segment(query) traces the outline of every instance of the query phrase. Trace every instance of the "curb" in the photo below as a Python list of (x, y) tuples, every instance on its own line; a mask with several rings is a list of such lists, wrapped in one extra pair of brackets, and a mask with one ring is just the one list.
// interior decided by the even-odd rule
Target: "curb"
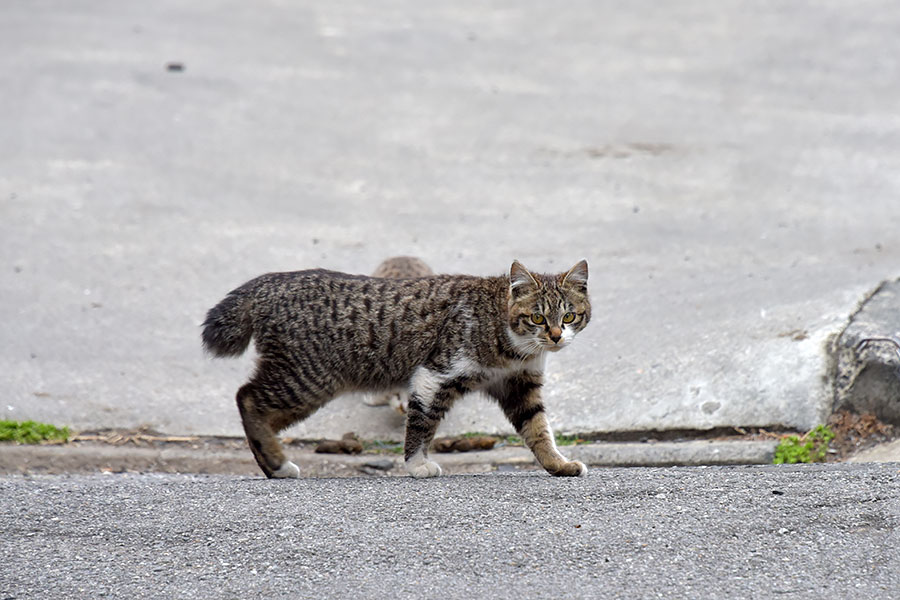
[[(104, 444), (82, 444), (78, 445), (0, 445), (0, 474), (43, 474), (117, 472), (142, 472), (220, 474), (259, 476), (259, 470), (248, 450), (224, 449), (157, 448), (114, 446)], [(594, 467), (771, 464), (777, 441), (687, 441), (683, 442), (629, 443), (600, 443), (565, 447), (561, 449), (564, 455)], [(288, 447), (287, 452), (291, 460), (298, 464), (304, 476), (331, 477), (370, 475), (405, 475), (402, 457), (382, 454), (345, 455), (317, 454), (309, 450)], [(531, 451), (522, 447), (504, 446), (492, 450), (432, 455), (448, 474), (480, 473), (498, 470), (538, 469)]]
[(701, 441), (641, 443), (621, 443), (593, 444), (573, 447), (569, 452), (570, 458), (575, 458), (589, 465), (600, 466), (697, 466), (760, 464), (772, 464), (778, 442), (773, 440), (759, 441)]
[(831, 346), (832, 363), (831, 378), (833, 382), (834, 398), (833, 412), (847, 410), (860, 414), (872, 413), (881, 421), (900, 427), (900, 280), (882, 282), (862, 301), (844, 329), (834, 340)]
[(876, 462), (896, 462), (900, 463), (900, 438), (892, 441), (864, 450), (849, 458), (847, 462), (855, 463)]

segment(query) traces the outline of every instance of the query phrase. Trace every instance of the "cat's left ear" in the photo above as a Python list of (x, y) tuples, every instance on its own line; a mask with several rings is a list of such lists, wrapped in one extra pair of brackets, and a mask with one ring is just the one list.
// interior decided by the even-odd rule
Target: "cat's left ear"
[(540, 285), (533, 275), (516, 259), (512, 264), (509, 274), (510, 286), (510, 291), (513, 298), (521, 295), (528, 289), (534, 287), (539, 287)]
[(561, 285), (569, 284), (577, 287), (586, 289), (588, 277), (588, 265), (586, 260), (581, 260), (562, 276), (561, 281)]

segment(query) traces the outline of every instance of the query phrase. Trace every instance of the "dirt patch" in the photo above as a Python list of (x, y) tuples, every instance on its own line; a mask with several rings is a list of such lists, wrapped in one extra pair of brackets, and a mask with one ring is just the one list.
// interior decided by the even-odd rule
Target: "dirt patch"
[(859, 414), (846, 410), (842, 410), (833, 414), (826, 425), (836, 434), (830, 445), (829, 462), (841, 461), (854, 454), (892, 440), (897, 436), (897, 427), (879, 420), (873, 413)]
[(340, 440), (323, 440), (315, 447), (315, 452), (321, 454), (359, 454), (363, 452), (364, 446), (355, 433), (350, 432), (345, 434)]
[(442, 453), (459, 452), (467, 452), (479, 450), (491, 450), (500, 442), (500, 438), (495, 436), (459, 436), (455, 437), (449, 437), (439, 438), (434, 441), (432, 448), (434, 452)]

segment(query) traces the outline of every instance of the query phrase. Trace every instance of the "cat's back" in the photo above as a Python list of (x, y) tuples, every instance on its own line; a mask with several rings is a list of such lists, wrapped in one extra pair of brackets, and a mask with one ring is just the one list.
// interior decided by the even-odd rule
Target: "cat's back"
[(257, 303), (271, 305), (282, 303), (288, 305), (299, 303), (321, 301), (329, 304), (336, 300), (340, 304), (347, 305), (354, 300), (368, 298), (371, 302), (392, 297), (398, 291), (432, 287), (436, 282), (426, 280), (396, 280), (358, 274), (352, 274), (324, 269), (310, 269), (297, 271), (268, 273), (257, 277), (237, 289), (235, 293), (251, 297)]
[(314, 362), (333, 374), (338, 372), (345, 385), (375, 388), (406, 381), (414, 368), (435, 352), (452, 354), (455, 349), (446, 346), (464, 343), (464, 328), (475, 319), (491, 320), (495, 285), (488, 279), (464, 275), (435, 275), (410, 279), (388, 279), (318, 269), (264, 275), (246, 284), (253, 298), (253, 327), (258, 351), (262, 357), (314, 357)]
[(458, 294), (468, 297), (478, 293), (485, 283), (492, 279), (468, 275), (431, 274), (414, 276), (410, 271), (406, 271), (403, 278), (392, 278), (380, 275), (368, 276), (321, 269), (311, 269), (291, 272), (274, 272), (259, 276), (237, 289), (235, 293), (250, 295), (258, 300), (276, 302), (281, 301), (292, 303), (298, 300), (321, 300), (330, 303), (336, 301), (346, 306), (361, 300), (366, 306), (378, 304), (398, 305), (427, 300), (432, 301), (448, 300)]
[(324, 291), (346, 289), (353, 289), (353, 282), (358, 282), (372, 278), (362, 275), (357, 275), (322, 269), (309, 269), (296, 271), (267, 273), (252, 279), (236, 290), (256, 298), (289, 299), (297, 296), (318, 295)]
[(392, 279), (350, 274), (322, 269), (264, 274), (235, 291), (249, 298), (256, 331), (259, 337), (281, 336), (327, 338), (332, 342), (342, 340), (358, 340), (360, 335), (398, 341), (433, 337), (442, 324), (461, 310), (471, 314), (482, 313), (490, 308), (496, 295), (491, 279), (465, 275), (433, 275), (408, 279)]

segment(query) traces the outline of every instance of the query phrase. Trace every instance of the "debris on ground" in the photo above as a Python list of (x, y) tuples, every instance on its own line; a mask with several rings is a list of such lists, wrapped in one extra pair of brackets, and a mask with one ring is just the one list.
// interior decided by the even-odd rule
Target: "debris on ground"
[(344, 434), (340, 440), (323, 440), (315, 447), (315, 452), (321, 454), (360, 454), (363, 450), (363, 446), (355, 433), (351, 432)]
[(488, 436), (459, 436), (457, 437), (451, 437), (439, 438), (434, 441), (432, 448), (435, 452), (441, 453), (460, 452), (464, 452), (480, 450), (492, 450), (499, 441), (498, 437)]
[(369, 468), (382, 471), (388, 471), (396, 466), (395, 461), (388, 459), (376, 459), (365, 462), (362, 466)]
[(80, 432), (70, 438), (71, 442), (96, 442), (113, 445), (124, 445), (129, 444), (137, 446), (149, 446), (161, 443), (174, 443), (183, 444), (196, 442), (201, 439), (197, 436), (175, 436), (163, 434), (145, 426), (129, 430), (108, 430), (86, 431)]
[(381, 476), (390, 475), (393, 470), (397, 467), (397, 463), (393, 460), (385, 458), (370, 460), (357, 467), (359, 472), (373, 476)]
[(830, 445), (832, 452), (829, 457), (829, 461), (841, 461), (853, 454), (879, 444), (892, 440), (900, 434), (893, 425), (881, 421), (873, 413), (860, 414), (846, 410), (840, 410), (832, 415), (829, 419), (827, 425), (836, 435)]

